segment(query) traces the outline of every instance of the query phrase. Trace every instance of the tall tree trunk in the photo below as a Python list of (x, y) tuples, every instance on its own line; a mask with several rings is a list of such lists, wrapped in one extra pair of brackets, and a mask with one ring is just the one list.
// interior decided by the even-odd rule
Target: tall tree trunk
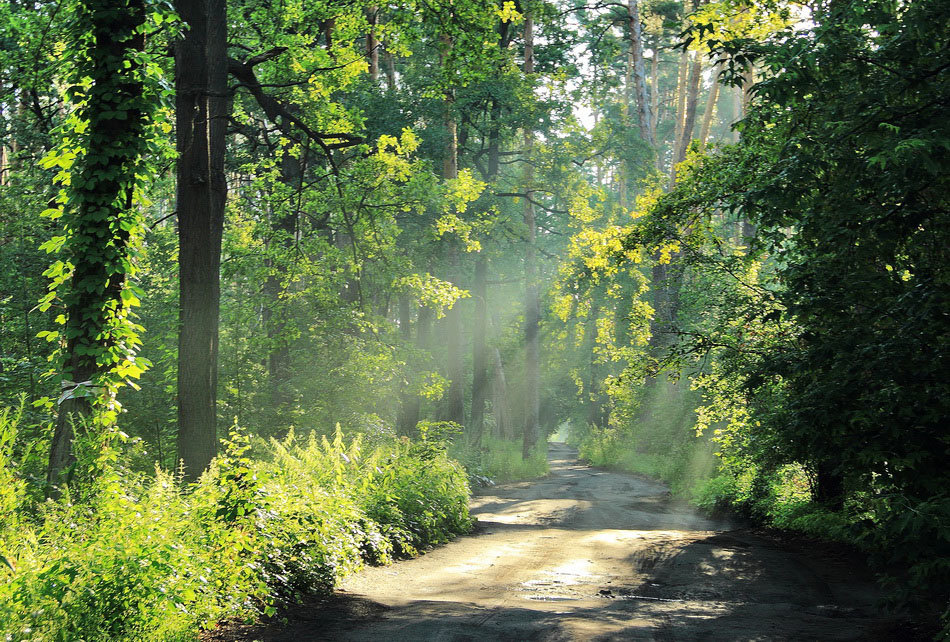
[[(601, 105), (599, 87), (600, 87), (598, 69), (596, 65), (592, 69), (591, 94), (590, 108), (592, 113), (594, 129), (599, 124), (601, 112), (600, 109)], [(595, 157), (592, 162), (594, 163), (594, 177), (595, 185), (602, 186), (603, 171), (600, 157)]]
[[(6, 186), (8, 183), (8, 176), (10, 169), (10, 155), (8, 147), (5, 140), (0, 145), (0, 186)], [(0, 124), (5, 132), (10, 128), (7, 125), (2, 103), (0, 103)]]
[(743, 103), (742, 99), (743, 91), (741, 87), (733, 87), (731, 90), (731, 98), (733, 106), (734, 119), (732, 123), (732, 142), (736, 143), (739, 142), (740, 136), (739, 130), (735, 128), (736, 123), (743, 119)]
[(629, 52), (634, 80), (639, 119), (639, 126), (642, 139), (655, 148), (654, 128), (652, 122), (653, 116), (648, 95), (645, 66), (643, 56), (642, 28), (637, 0), (629, 0), (627, 6), (629, 25)]
[(492, 409), (495, 420), (495, 436), (500, 439), (511, 440), (515, 439), (514, 428), (510, 419), (509, 404), (507, 392), (507, 382), (503, 362), (498, 347), (493, 347), (491, 352), (492, 358)]
[[(476, 444), (480, 443), (484, 430), (484, 419), (488, 401), (490, 380), (487, 343), (488, 311), (487, 296), (488, 258), (484, 251), (476, 259), (473, 289), (474, 314), (472, 321), (472, 351), (473, 369), (471, 402), (470, 441)], [(485, 179), (488, 183), (496, 180), (500, 167), (500, 104), (493, 99), (489, 110), (488, 157)], [(502, 33), (502, 42), (505, 42), (506, 28)]]
[[(621, 123), (622, 127), (625, 133), (630, 126), (629, 113), (633, 90), (633, 48), (631, 43), (627, 48), (625, 56), (624, 81), (621, 103)], [(625, 153), (619, 162), (618, 181), (618, 204), (622, 210), (627, 209), (628, 205), (629, 159), (629, 153)]]
[[(456, 302), (451, 309), (447, 311), (442, 323), (443, 334), (445, 341), (445, 368), (449, 382), (440, 419), (463, 425), (465, 417), (464, 400), (464, 372), (462, 354), (462, 339), (461, 302)], [(449, 279), (455, 286), (460, 287), (459, 259), (457, 245), (453, 239), (446, 243), (445, 258), (449, 268)]]
[[(495, 384), (494, 373), (490, 371), (490, 358), (487, 340), (489, 323), (488, 290), (487, 285), (489, 264), (487, 255), (480, 255), (476, 262), (473, 292), (475, 299), (475, 313), (473, 321), (473, 376), (471, 422), (471, 429), (475, 442), (479, 444), (484, 433), (484, 417), (489, 396), (494, 394)], [(500, 159), (501, 133), (500, 126), (501, 106), (498, 100), (492, 99), (489, 111), (488, 158), (485, 180), (490, 183), (496, 180), (500, 169)], [(499, 26), (500, 45), (507, 47), (510, 37), (509, 23), (505, 22)], [(499, 413), (507, 411), (507, 406), (501, 407), (492, 402), (492, 411), (497, 424), (501, 421), (507, 421), (507, 415), (503, 420)]]
[[(446, 372), (449, 383), (441, 415), (441, 420), (464, 424), (464, 393), (463, 382), (461, 306), (457, 302), (446, 314), (442, 324), (445, 340), (445, 360)], [(443, 179), (447, 181), (458, 179), (458, 129), (455, 110), (455, 97), (450, 89), (444, 96), (444, 124), (446, 135), (443, 163)], [(460, 282), (460, 260), (457, 240), (449, 238), (443, 240), (443, 251), (447, 269), (448, 280), (457, 286)], [(441, 38), (444, 55), (447, 55), (453, 46), (452, 38), (444, 34)]]
[(700, 135), (700, 145), (705, 146), (709, 135), (714, 114), (716, 110), (720, 87), (718, 80), (719, 64), (712, 69), (712, 85), (709, 92), (703, 118)]
[(396, 82), (395, 59), (391, 52), (384, 50), (384, 59), (385, 71), (387, 90), (390, 92), (394, 92), (397, 87)]
[[(748, 114), (749, 107), (752, 97), (752, 90), (755, 80), (754, 68), (748, 64), (743, 71), (743, 86), (738, 90), (740, 101), (738, 106), (740, 109), (740, 118), (745, 118)], [(747, 244), (756, 235), (756, 227), (744, 216), (740, 222), (740, 226), (741, 242)], [(738, 131), (736, 134), (736, 143), (739, 140)]]
[(621, 109), (621, 122), (625, 128), (629, 126), (629, 111), (630, 105), (633, 99), (633, 75), (634, 57), (633, 52), (632, 37), (629, 33), (630, 29), (629, 20), (628, 21), (628, 33), (627, 37), (629, 43), (625, 53), (624, 78), (622, 98), (620, 107)]
[(752, 65), (746, 65), (743, 72), (742, 101), (742, 117), (744, 118), (748, 113), (749, 107), (752, 97), (752, 89), (755, 83), (755, 72)]
[(224, 171), (224, 158), (227, 114), (226, 0), (176, 0), (176, 11), (188, 28), (175, 46), (176, 77), (177, 173), (177, 202), (180, 255), (180, 325), (178, 367), (178, 450), (186, 479), (197, 479), (217, 452), (216, 401), (220, 291), (220, 256), (227, 188)]
[(143, 0), (84, 0), (76, 11), (92, 35), (92, 45), (77, 43), (85, 58), (91, 82), (88, 103), (80, 108), (79, 118), (86, 122), (87, 149), (77, 162), (66, 190), (68, 197), (64, 215), (69, 229), (64, 258), (75, 266), (66, 289), (61, 293), (66, 315), (62, 392), (49, 458), (48, 481), (52, 486), (62, 481), (60, 474), (73, 463), (74, 422), (80, 422), (93, 412), (93, 403), (109, 402), (115, 389), (98, 378), (119, 362), (108, 353), (123, 353), (130, 349), (127, 337), (116, 335), (110, 324), (122, 323), (129, 310), (122, 297), (128, 276), (120, 266), (132, 260), (135, 240), (129, 230), (137, 224), (133, 196), (140, 160), (141, 142), (149, 114), (143, 112), (141, 66), (136, 57), (144, 50), (145, 5)]
[[(527, 233), (527, 241), (525, 247), (525, 419), (523, 439), (523, 458), (527, 459), (532, 453), (540, 438), (539, 413), (539, 325), (540, 311), (538, 285), (538, 272), (536, 256), (537, 229), (534, 205), (532, 200), (534, 177), (533, 166), (530, 161), (534, 145), (534, 132), (527, 126), (524, 132), (525, 157), (529, 161), (525, 165), (524, 176), (525, 194), (523, 215)], [(533, 17), (526, 13), (524, 27), (525, 48), (524, 73), (529, 79), (534, 72)]]
[[(659, 118), (660, 120), (659, 107), (659, 47), (657, 43), (654, 49), (651, 64), (651, 115), (652, 113), (650, 140), (656, 145), (656, 134)], [(659, 168), (659, 155), (657, 155), (657, 162)]]
[(702, 69), (701, 57), (696, 53), (690, 65), (686, 88), (685, 104), (681, 134), (674, 156), (673, 167), (671, 173), (671, 181), (675, 183), (675, 168), (677, 164), (685, 160), (695, 125), (699, 89), (701, 81)]
[(474, 281), (472, 291), (474, 303), (473, 333), (472, 338), (473, 374), (470, 432), (470, 441), (476, 444), (480, 442), (484, 429), (484, 416), (488, 399), (489, 385), (487, 338), (488, 313), (487, 292), (488, 259), (483, 253), (476, 259)]
[(688, 51), (684, 49), (681, 53), (678, 67), (676, 93), (676, 98), (674, 114), (675, 118), (674, 133), (674, 138), (671, 150), (671, 162), (669, 170), (671, 180), (671, 184), (675, 173), (674, 169), (676, 161), (677, 152), (680, 147), (684, 129), (683, 126), (685, 118), (686, 100), (686, 91), (689, 66), (689, 55)]
[[(497, 438), (511, 441), (516, 438), (515, 427), (511, 418), (511, 412), (508, 394), (508, 385), (503, 362), (500, 351), (496, 346), (492, 346), (490, 352), (492, 373), (491, 378), (492, 412), (495, 422), (495, 434)], [(493, 341), (498, 340), (499, 321), (489, 310), (489, 327)]]
[(379, 44), (376, 34), (376, 28), (378, 24), (379, 10), (378, 6), (369, 6), (366, 11), (370, 29), (366, 37), (366, 52), (368, 60), (369, 70), (369, 76), (375, 86), (378, 83), (379, 73)]

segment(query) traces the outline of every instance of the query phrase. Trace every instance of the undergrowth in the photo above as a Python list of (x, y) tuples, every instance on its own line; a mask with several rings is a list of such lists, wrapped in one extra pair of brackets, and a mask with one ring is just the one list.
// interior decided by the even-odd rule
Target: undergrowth
[[(848, 544), (865, 552), (883, 586), (890, 607), (907, 608), (920, 615), (926, 627), (943, 627), (942, 636), (950, 641), (950, 605), (947, 601), (947, 579), (950, 575), (950, 500), (946, 493), (923, 500), (906, 497), (896, 492), (872, 492), (851, 489), (843, 506), (835, 510), (814, 500), (810, 474), (801, 464), (793, 463), (766, 469), (751, 461), (717, 455), (717, 443), (696, 434), (695, 403), (683, 385), (678, 388), (667, 382), (656, 386), (645, 396), (637, 413), (608, 427), (584, 426), (571, 430), (570, 441), (579, 448), (580, 456), (593, 465), (648, 475), (668, 483), (673, 494), (709, 512), (727, 512), (762, 526), (796, 532), (815, 539)], [(913, 542), (913, 546), (893, 546), (894, 541)]]
[(685, 497), (691, 497), (703, 483), (714, 474), (717, 464), (713, 446), (708, 440), (697, 438), (695, 432), (695, 419), (696, 395), (683, 383), (676, 384), (664, 379), (648, 390), (647, 396), (636, 405), (637, 410), (624, 417), (616, 417), (614, 422), (606, 427), (572, 425), (573, 430), (569, 434), (569, 442), (578, 447), (580, 457), (596, 466), (648, 475), (669, 484), (673, 493)]
[(469, 445), (464, 443), (453, 444), (450, 450), (450, 454), (465, 465), (474, 484), (486, 484), (533, 479), (545, 476), (548, 472), (547, 450), (545, 442), (539, 443), (527, 459), (522, 459), (522, 442), (518, 440), (506, 440), (487, 436), (483, 436), (478, 446)]
[(235, 428), (223, 453), (195, 485), (185, 485), (173, 474), (160, 470), (148, 475), (132, 472), (99, 441), (80, 436), (77, 440), (78, 466), (98, 466), (96, 481), (79, 492), (67, 488), (60, 500), (32, 501), (18, 469), (15, 415), (0, 412), (0, 636), (9, 641), (140, 640), (187, 640), (225, 618), (247, 619), (274, 614), (280, 602), (298, 599), (306, 593), (330, 590), (338, 579), (366, 563), (383, 563), (444, 541), (471, 528), (467, 507), (469, 488), (464, 470), (447, 456), (443, 443), (398, 441), (366, 448), (359, 436), (345, 440), (338, 429), (333, 439), (291, 436), (259, 445), (267, 456), (250, 458), (251, 439)]

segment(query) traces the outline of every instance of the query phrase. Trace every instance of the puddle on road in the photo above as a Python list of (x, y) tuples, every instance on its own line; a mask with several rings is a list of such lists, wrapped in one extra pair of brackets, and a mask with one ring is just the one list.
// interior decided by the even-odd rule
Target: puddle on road
[(565, 596), (543, 595), (528, 595), (523, 597), (528, 600), (544, 602), (553, 602), (572, 601), (580, 598)]
[(593, 572), (593, 565), (591, 560), (581, 558), (568, 561), (557, 566), (541, 572), (542, 578), (533, 579), (522, 582), (510, 589), (518, 592), (529, 593), (521, 596), (525, 599), (540, 602), (550, 602), (573, 601), (590, 598), (589, 592), (593, 587), (602, 583), (603, 578)]
[[(570, 583), (558, 580), (530, 580), (522, 583), (519, 585), (533, 589), (536, 588), (543, 588), (567, 585)], [(526, 589), (518, 589), (521, 590), (528, 590)]]
[(526, 581), (513, 588), (514, 591), (530, 593), (526, 595), (522, 595), (523, 599), (539, 602), (558, 602), (578, 600), (581, 596), (575, 595), (570, 586), (576, 582), (553, 579), (536, 579)]

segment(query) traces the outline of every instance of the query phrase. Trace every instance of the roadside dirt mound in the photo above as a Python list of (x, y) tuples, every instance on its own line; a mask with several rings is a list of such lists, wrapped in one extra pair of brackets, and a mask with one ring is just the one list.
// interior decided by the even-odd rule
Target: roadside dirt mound
[(223, 630), (208, 639), (280, 641), (340, 640), (362, 641), (603, 640), (864, 640), (907, 639), (874, 608), (878, 595), (871, 577), (858, 556), (829, 548), (784, 542), (722, 521), (710, 520), (669, 499), (668, 488), (657, 482), (589, 468), (577, 462), (576, 451), (563, 444), (550, 444), (551, 476), (538, 481), (510, 484), (482, 491), (472, 502), (472, 513), (479, 519), (476, 532), (418, 558), (386, 567), (370, 568), (346, 580), (339, 592), (329, 599), (305, 605), (291, 612), (285, 625)]

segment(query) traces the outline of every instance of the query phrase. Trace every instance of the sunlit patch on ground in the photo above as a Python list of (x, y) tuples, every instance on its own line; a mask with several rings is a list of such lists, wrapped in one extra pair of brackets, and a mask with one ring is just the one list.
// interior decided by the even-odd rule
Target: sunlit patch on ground
[[(802, 639), (855, 640), (874, 622), (873, 599), (862, 580), (833, 586), (834, 573), (806, 565), (806, 559), (751, 533), (733, 530), (669, 502), (666, 488), (656, 482), (583, 468), (567, 455), (567, 448), (556, 444), (549, 477), (535, 483), (498, 486), (473, 501), (472, 511), (481, 524), (475, 536), (467, 537), (391, 568), (368, 569), (344, 582), (347, 593), (384, 606), (377, 619), (320, 632), (323, 639), (346, 640), (537, 640)], [(829, 593), (850, 610), (821, 610), (817, 605), (829, 604)]]

